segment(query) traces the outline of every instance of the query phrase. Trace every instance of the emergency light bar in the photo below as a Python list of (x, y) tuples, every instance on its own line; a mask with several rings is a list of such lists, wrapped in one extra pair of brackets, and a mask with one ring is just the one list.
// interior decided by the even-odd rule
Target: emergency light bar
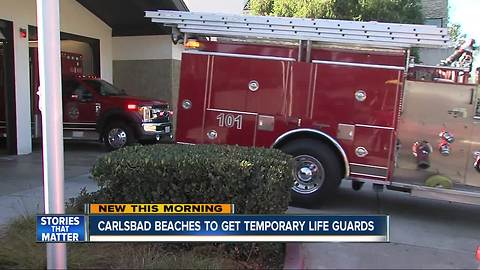
[(152, 22), (159, 23), (177, 29), (180, 33), (198, 34), (208, 36), (235, 37), (260, 38), (268, 38), (286, 40), (301, 40), (334, 43), (342, 43), (402, 48), (419, 47), (448, 47), (450, 43), (447, 29), (434, 26), (424, 25), (388, 23), (338, 20), (296, 18), (286, 17), (255, 16), (243, 15), (219, 14), (162, 10), (145, 12), (145, 17), (151, 18)]

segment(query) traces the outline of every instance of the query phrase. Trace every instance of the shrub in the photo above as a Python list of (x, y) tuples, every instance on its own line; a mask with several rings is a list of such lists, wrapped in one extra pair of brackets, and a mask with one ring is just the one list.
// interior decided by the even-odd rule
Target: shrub
[(290, 198), (290, 190), (292, 182), (292, 166), (291, 157), (277, 150), (260, 148), (250, 148), (234, 146), (202, 145), (151, 145), (149, 146), (132, 146), (112, 152), (99, 159), (93, 168), (92, 175), (101, 188), (99, 194), (104, 202), (117, 203), (231, 203), (235, 204), (236, 213), (243, 214), (277, 214), (284, 213), (287, 209)]
[[(74, 211), (81, 212), (85, 203), (234, 203), (236, 214), (282, 214), (287, 210), (292, 182), (293, 163), (291, 157), (275, 149), (251, 148), (232, 146), (204, 145), (169, 145), (130, 146), (110, 153), (100, 158), (93, 167), (92, 174), (100, 188), (97, 192), (87, 193), (84, 189), (78, 197), (70, 200), (68, 207)], [(234, 258), (239, 263), (248, 268), (282, 268), (284, 246), (280, 243), (157, 243), (163, 249), (187, 254), (198, 248), (214, 249), (216, 254), (225, 258)]]

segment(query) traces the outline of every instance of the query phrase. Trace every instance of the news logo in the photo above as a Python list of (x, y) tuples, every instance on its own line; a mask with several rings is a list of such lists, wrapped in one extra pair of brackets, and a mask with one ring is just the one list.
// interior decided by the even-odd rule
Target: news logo
[(37, 215), (36, 222), (36, 238), (37, 242), (49, 242), (53, 243), (58, 242), (86, 242), (86, 221), (85, 216), (81, 215)]

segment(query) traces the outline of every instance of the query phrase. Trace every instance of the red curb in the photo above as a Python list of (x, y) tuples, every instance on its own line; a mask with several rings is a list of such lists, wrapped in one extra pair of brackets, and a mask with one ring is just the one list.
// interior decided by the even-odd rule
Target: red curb
[(305, 269), (304, 260), (304, 255), (302, 245), (301, 243), (287, 243), (286, 246), (284, 265), (284, 269)]

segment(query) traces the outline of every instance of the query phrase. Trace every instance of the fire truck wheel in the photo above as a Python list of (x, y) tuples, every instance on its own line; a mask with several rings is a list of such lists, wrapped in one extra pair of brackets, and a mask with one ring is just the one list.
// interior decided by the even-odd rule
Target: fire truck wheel
[(116, 150), (125, 146), (134, 144), (137, 140), (133, 131), (130, 126), (123, 122), (115, 122), (109, 125), (108, 125), (103, 134), (103, 139), (104, 143), (109, 151)]
[(305, 206), (313, 206), (324, 201), (330, 196), (334, 194), (340, 183), (342, 178), (342, 173), (341, 164), (337, 156), (330, 146), (317, 140), (311, 139), (300, 139), (289, 143), (281, 148), (282, 151), (293, 156), (295, 161), (294, 174), (294, 184), (292, 187), (292, 200), (294, 204)]

